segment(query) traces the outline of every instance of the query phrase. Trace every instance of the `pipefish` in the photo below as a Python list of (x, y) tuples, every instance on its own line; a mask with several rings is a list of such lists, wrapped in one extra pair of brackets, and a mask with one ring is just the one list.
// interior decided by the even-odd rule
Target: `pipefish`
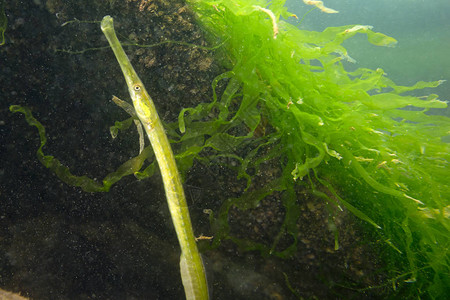
[(136, 113), (146, 132), (155, 154), (162, 176), (167, 200), (172, 219), (181, 248), (180, 266), (180, 270), (185, 293), (187, 299), (209, 299), (205, 272), (202, 260), (197, 247), (186, 200), (180, 177), (171, 147), (153, 101), (142, 82), (135, 71), (121, 45), (115, 33), (113, 22), (113, 18), (109, 16), (105, 16), (101, 23), (101, 28), (113, 51), (124, 75), (128, 88)]

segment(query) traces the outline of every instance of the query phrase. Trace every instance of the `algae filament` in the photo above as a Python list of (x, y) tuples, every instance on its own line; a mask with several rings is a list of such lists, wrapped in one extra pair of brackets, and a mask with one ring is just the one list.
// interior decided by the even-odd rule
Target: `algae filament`
[(5, 0), (1, 0), (0, 3), (0, 46), (3, 45), (4, 45), (5, 41), (4, 33), (5, 33), (7, 26), (7, 18), (5, 12)]

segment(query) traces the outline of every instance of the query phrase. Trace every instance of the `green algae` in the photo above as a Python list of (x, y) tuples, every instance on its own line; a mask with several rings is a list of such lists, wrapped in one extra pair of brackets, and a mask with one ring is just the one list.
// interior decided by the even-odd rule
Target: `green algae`
[(4, 34), (6, 30), (7, 26), (7, 18), (5, 12), (5, 0), (1, 0), (0, 3), (0, 46), (5, 44), (5, 39)]
[[(398, 295), (441, 297), (449, 285), (449, 237), (450, 221), (446, 208), (449, 204), (448, 163), (450, 159), (450, 146), (442, 140), (450, 134), (449, 118), (432, 114), (431, 109), (447, 108), (447, 103), (433, 94), (426, 97), (413, 97), (411, 91), (439, 86), (443, 81), (419, 82), (412, 86), (398, 86), (384, 74), (383, 70), (360, 69), (347, 73), (342, 64), (343, 60), (352, 60), (341, 43), (358, 33), (367, 35), (369, 43), (379, 46), (394, 46), (397, 40), (372, 30), (370, 26), (354, 25), (327, 28), (322, 32), (301, 30), (281, 20), (292, 16), (284, 7), (284, 1), (210, 1), (192, 0), (191, 3), (198, 15), (198, 19), (213, 40), (226, 41), (219, 51), (223, 64), (233, 73), (231, 81), (242, 89), (243, 99), (251, 98), (265, 108), (270, 123), (280, 135), (283, 154), (290, 161), (284, 168), (290, 168), (293, 181), (308, 178), (312, 171), (324, 189), (357, 216), (375, 226), (377, 234), (395, 254), (389, 261), (392, 267), (388, 272)], [(269, 8), (277, 20), (262, 13), (260, 7)], [(422, 213), (431, 209), (435, 212), (430, 219)]]
[(108, 192), (111, 186), (125, 176), (133, 174), (141, 169), (146, 159), (154, 155), (150, 146), (145, 148), (141, 154), (131, 159), (124, 163), (115, 171), (105, 176), (102, 183), (83, 175), (83, 176), (72, 175), (68, 167), (63, 165), (58, 159), (53, 156), (44, 154), (43, 149), (47, 142), (46, 132), (44, 126), (33, 116), (31, 111), (29, 108), (16, 105), (10, 106), (10, 111), (14, 113), (23, 113), (28, 124), (37, 128), (40, 138), (40, 146), (37, 151), (37, 156), (39, 160), (44, 166), (52, 171), (64, 182), (70, 185), (79, 187), (88, 192)]

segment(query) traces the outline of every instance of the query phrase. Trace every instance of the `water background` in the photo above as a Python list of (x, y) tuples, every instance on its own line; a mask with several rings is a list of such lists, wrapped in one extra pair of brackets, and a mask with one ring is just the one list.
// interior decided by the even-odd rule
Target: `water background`
[[(374, 1), (360, 0), (329, 0), (324, 2), (325, 6), (340, 11), (336, 14), (326, 14), (317, 9), (306, 16), (300, 25), (300, 29), (321, 31), (328, 27), (340, 26), (352, 24), (359, 25), (372, 25), (374, 31), (386, 34), (397, 39), (398, 44), (392, 48), (374, 46), (368, 42), (365, 35), (359, 34), (343, 43), (349, 52), (350, 57), (356, 60), (355, 64), (347, 64), (347, 71), (362, 67), (374, 69), (382, 68), (389, 78), (393, 79), (398, 85), (411, 85), (418, 81), (450, 80), (450, 0), (433, 0), (429, 1), (421, 0), (378, 0)], [(285, 3), (290, 12), (295, 13), (299, 19), (314, 6), (307, 6), (300, 0), (289, 0)], [(438, 94), (442, 100), (450, 100), (450, 82), (446, 82), (440, 86), (426, 92)], [(292, 17), (289, 21), (293, 24), (299, 23)], [(446, 109), (446, 115), (450, 115), (450, 110)]]

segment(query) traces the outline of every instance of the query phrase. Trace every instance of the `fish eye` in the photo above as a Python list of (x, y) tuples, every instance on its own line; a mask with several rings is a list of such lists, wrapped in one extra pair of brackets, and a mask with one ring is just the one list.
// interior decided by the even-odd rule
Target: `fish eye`
[(135, 85), (134, 88), (135, 91), (140, 91), (141, 89), (140, 85)]

